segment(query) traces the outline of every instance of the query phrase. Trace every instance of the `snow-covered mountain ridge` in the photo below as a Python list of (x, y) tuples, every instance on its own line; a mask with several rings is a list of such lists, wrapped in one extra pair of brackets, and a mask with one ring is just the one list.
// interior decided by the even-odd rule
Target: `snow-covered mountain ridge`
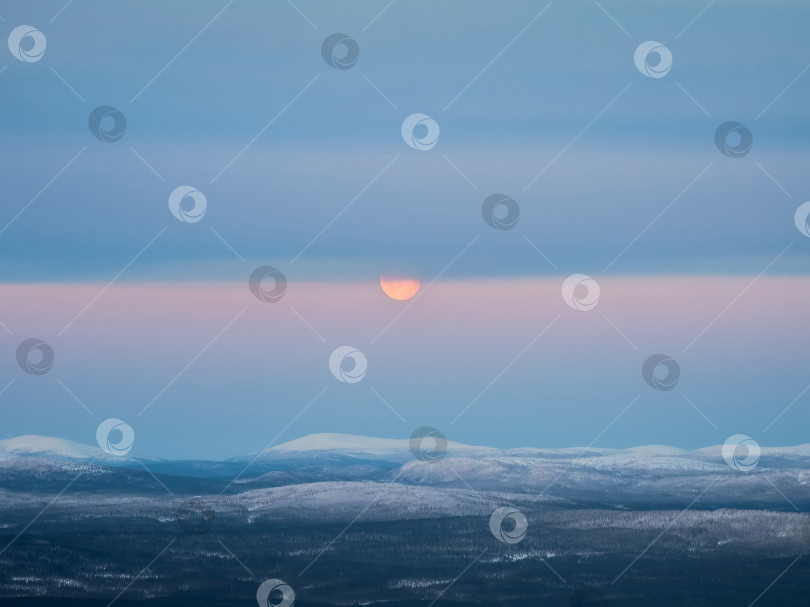
[(34, 435), (24, 435), (0, 441), (0, 459), (11, 459), (15, 457), (36, 456), (46, 456), (76, 459), (98, 459), (110, 456), (98, 447), (84, 445), (67, 439)]
[[(704, 460), (722, 458), (720, 444), (690, 451), (663, 445), (649, 445), (622, 449), (573, 447), (557, 449), (546, 449), (529, 447), (504, 449), (447, 441), (447, 457), (513, 459), (562, 459), (570, 461), (604, 459), (606, 463), (612, 461), (684, 459)], [(322, 433), (304, 436), (263, 450), (258, 458), (304, 458), (327, 454), (332, 454), (400, 463), (414, 459), (410, 439), (392, 439), (333, 433)], [(31, 435), (0, 440), (0, 461), (23, 457), (55, 457), (73, 459), (108, 459), (113, 457), (100, 448), (61, 438)], [(810, 444), (784, 447), (761, 447), (761, 456), (781, 458), (810, 458)], [(253, 460), (256, 453), (232, 458), (231, 461)], [(142, 457), (134, 448), (133, 456)]]

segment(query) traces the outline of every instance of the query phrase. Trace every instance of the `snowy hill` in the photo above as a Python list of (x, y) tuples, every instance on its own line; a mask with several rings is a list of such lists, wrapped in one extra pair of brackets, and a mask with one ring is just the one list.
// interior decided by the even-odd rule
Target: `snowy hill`
[[(275, 446), (267, 450), (262, 457), (285, 456), (296, 456), (304, 454), (337, 453), (366, 459), (370, 458), (398, 462), (413, 460), (409, 439), (388, 439), (333, 433), (323, 433), (310, 435)], [(500, 450), (492, 448), (468, 445), (447, 440), (447, 455), (462, 454), (466, 456), (481, 456), (499, 454)]]
[(18, 457), (34, 456), (47, 457), (56, 457), (76, 459), (102, 459), (111, 457), (100, 448), (85, 445), (65, 439), (32, 435), (24, 435), (9, 439), (0, 440), (0, 459), (6, 460)]

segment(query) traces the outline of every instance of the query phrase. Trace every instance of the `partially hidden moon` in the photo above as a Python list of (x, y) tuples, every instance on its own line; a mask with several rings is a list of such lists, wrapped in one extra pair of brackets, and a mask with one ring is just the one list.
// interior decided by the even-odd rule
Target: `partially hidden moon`
[(384, 276), (380, 278), (380, 284), (384, 293), (392, 299), (402, 301), (410, 299), (416, 295), (420, 287), (420, 280), (412, 279), (390, 278)]

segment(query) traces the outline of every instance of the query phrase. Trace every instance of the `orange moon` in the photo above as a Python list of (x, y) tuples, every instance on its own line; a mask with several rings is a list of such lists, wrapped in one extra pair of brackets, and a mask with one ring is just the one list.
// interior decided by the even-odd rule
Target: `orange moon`
[(384, 293), (392, 299), (401, 301), (410, 299), (416, 295), (420, 287), (420, 280), (410, 279), (388, 278), (384, 276), (380, 278), (380, 284)]

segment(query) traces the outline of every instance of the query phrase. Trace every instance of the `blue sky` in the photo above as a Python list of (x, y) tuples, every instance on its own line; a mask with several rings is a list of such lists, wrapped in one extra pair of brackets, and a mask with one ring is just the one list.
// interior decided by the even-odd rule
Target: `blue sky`
[[(803, 200), (806, 126), (804, 114), (810, 79), (801, 78), (758, 119), (754, 119), (809, 62), (800, 3), (713, 5), (678, 38), (704, 3), (612, 3), (605, 7), (630, 35), (630, 39), (591, 3), (553, 3), (446, 111), (442, 110), (546, 5), (516, 2), (506, 11), (492, 4), (393, 3), (364, 33), (362, 29), (382, 7), (377, 3), (304, 3), (299, 6), (319, 28), (315, 30), (288, 3), (236, 1), (135, 100), (131, 100), (227, 3), (219, 2), (174, 3), (146, 11), (136, 3), (75, 3), (49, 25), (60, 4), (6, 8), (7, 29), (18, 22), (41, 25), (49, 36), (46, 58), (30, 65), (8, 58), (0, 107), (9, 153), (3, 166), (7, 221), (85, 145), (89, 148), (3, 236), (0, 246), (12, 280), (108, 278), (165, 224), (165, 199), (175, 185), (194, 184), (208, 195), (208, 220), (244, 257), (290, 259), (397, 154), (402, 154), (388, 173), (308, 252), (301, 271), (318, 272), (314, 259), (343, 260), (349, 273), (355, 258), (417, 258), (431, 270), (481, 228), (478, 206), (487, 193), (504, 191), (522, 203), (525, 221), (519, 227), (539, 240), (564, 264), (597, 266), (608, 261), (710, 161), (716, 163), (694, 189), (616, 270), (746, 271), (734, 261), (747, 256), (770, 258), (793, 233), (787, 218), (796, 206), (760, 171), (758, 162), (799, 202)], [(193, 264), (232, 260), (231, 251), (187, 230), (162, 243), (131, 272), (149, 278), (179, 260), (200, 279), (211, 274)], [(403, 117), (417, 110), (435, 117), (443, 130), (438, 148), (426, 155), (403, 147), (398, 130)], [(355, 35), (361, 48), (360, 62), (350, 71), (331, 70), (320, 57), (320, 41), (332, 30)], [(713, 130), (725, 120), (739, 120), (754, 132), (754, 150), (744, 159), (726, 159), (713, 147)], [(631, 62), (635, 46), (649, 38), (668, 44), (675, 58), (671, 72), (663, 79), (644, 78)], [(117, 145), (105, 144), (90, 137), (86, 122), (91, 109), (105, 103), (119, 108), (127, 116), (128, 132)], [(522, 189), (630, 82), (632, 87), (526, 192)], [(318, 73), (312, 86), (212, 185), (208, 182)], [(513, 254), (512, 272), (529, 274), (537, 269)], [(480, 187), (477, 192), (441, 157), (443, 153)], [(131, 146), (167, 180), (162, 183), (132, 154)], [(676, 81), (712, 115), (709, 119), (676, 87)], [(53, 68), (86, 100), (83, 104), (48, 68)], [(395, 110), (363, 79), (365, 74), (399, 109)], [(497, 275), (482, 252), (475, 265)], [(804, 260), (784, 268), (801, 272)]]
[[(810, 242), (792, 225), (795, 208), (810, 197), (806, 178), (810, 47), (805, 30), (809, 8), (799, 2), (599, 2), (566, 2), (531, 2), (395, 2), (378, 15), (386, 2), (249, 2), (106, 3), (77, 0), (53, 19), (65, 2), (17, 3), (0, 6), (4, 34), (21, 24), (36, 26), (47, 36), (47, 52), (37, 63), (21, 63), (3, 50), (0, 97), (4, 153), (0, 223), (0, 280), (4, 283), (107, 283), (158, 233), (162, 233), (116, 282), (240, 284), (257, 264), (279, 266), (290, 281), (374, 283), (382, 272), (404, 270), (429, 281), (478, 235), (442, 280), (490, 281), (587, 273), (598, 278), (733, 275), (740, 279), (711, 310), (686, 307), (679, 316), (686, 332), (697, 332), (761, 271), (794, 277), (799, 301), (804, 297)], [(225, 366), (217, 401), (206, 382), (174, 399), (177, 418), (189, 419), (201, 406), (208, 412), (193, 435), (166, 448), (165, 425), (138, 434), (148, 453), (224, 455), (265, 446), (250, 420), (266, 413), (257, 394), (268, 387)], [(425, 330), (423, 347), (441, 352), (436, 380), (404, 388), (391, 368), (379, 393), (402, 393), (403, 417), (421, 426), (419, 402), (436, 398), (437, 427), (508, 362), (538, 330), (534, 325), (516, 331), (479, 372), (459, 373), (476, 365), (470, 351), (449, 353)], [(575, 430), (594, 402), (607, 399), (617, 407), (636, 386), (573, 390), (563, 381), (547, 399), (570, 404), (542, 419), (555, 421), (546, 431), (490, 432), (491, 420), (483, 415), (459, 430), (458, 440), (506, 445), (586, 444), (609, 419)], [(764, 395), (743, 394), (740, 419), (758, 429), (761, 400), (790, 401), (805, 384), (800, 346), (759, 335), (742, 345), (753, 350), (734, 367), (758, 378)], [(76, 360), (62, 380), (107, 403), (116, 401), (115, 383), (138, 381), (146, 401), (174, 375), (123, 349), (102, 378)], [(54, 308), (55, 290), (36, 317), (10, 294), (2, 320), (12, 329), (5, 348), (13, 354), (19, 332), (50, 339), (83, 304), (66, 297), (70, 310)], [(55, 417), (51, 431), (21, 404), (56, 396), (26, 377), (0, 398), (14, 405), (8, 434), (58, 433), (61, 426), (83, 441), (85, 420)], [(346, 392), (343, 414), (326, 423), (302, 418), (287, 438), (320, 430), (408, 436), (390, 420), (371, 424)], [(605, 439), (616, 446), (658, 442), (695, 447), (724, 439), (694, 432), (686, 420), (672, 436), (648, 421), (624, 427)], [(286, 426), (301, 399), (321, 385), (303, 366), (298, 383), (286, 381), (296, 363), (281, 360), (273, 371), (283, 376), (268, 425)], [(184, 183), (196, 186), (208, 197), (208, 212), (198, 224), (179, 224), (167, 210), (168, 193)], [(441, 126), (439, 144), (427, 153), (409, 149), (400, 137), (401, 120), (415, 111), (431, 115)], [(180, 369), (240, 308), (189, 323), (173, 368)], [(495, 232), (481, 220), (481, 202), (495, 192), (511, 195), (521, 206), (520, 222), (512, 231)], [(101, 143), (88, 132), (87, 117), (97, 105), (114, 105), (127, 117), (127, 134), (115, 144)], [(673, 51), (673, 69), (662, 79), (645, 78), (633, 64), (634, 49), (645, 40), (657, 40)], [(727, 119), (742, 122), (754, 134), (753, 150), (742, 159), (727, 158), (714, 147), (714, 130)], [(335, 31), (357, 39), (361, 58), (351, 70), (334, 70), (321, 59), (321, 41)], [(532, 419), (536, 379), (518, 373), (498, 395)], [(223, 393), (247, 403), (234, 421), (252, 440), (234, 430), (211, 442)], [(600, 365), (578, 345), (547, 364), (573, 376)], [(73, 326), (69, 352), (94, 348), (112, 328)], [(353, 324), (329, 311), (332, 302), (308, 300), (312, 315), (328, 325)], [(734, 405), (728, 391), (704, 389), (719, 418)], [(756, 317), (782, 335), (768, 311), (769, 293), (754, 293)], [(500, 324), (485, 316), (478, 323), (481, 343), (492, 342)], [(790, 425), (770, 443), (810, 442)], [(125, 419), (141, 409), (136, 399), (107, 411)], [(11, 221), (78, 152), (82, 153), (15, 220)], [(653, 331), (634, 339), (674, 347)], [(20, 376), (12, 356), (6, 356), (8, 377)], [(718, 341), (714, 357), (740, 343)], [(102, 296), (86, 316), (103, 313)], [(352, 333), (334, 336), (353, 344)], [(527, 243), (542, 249), (552, 266)]]

